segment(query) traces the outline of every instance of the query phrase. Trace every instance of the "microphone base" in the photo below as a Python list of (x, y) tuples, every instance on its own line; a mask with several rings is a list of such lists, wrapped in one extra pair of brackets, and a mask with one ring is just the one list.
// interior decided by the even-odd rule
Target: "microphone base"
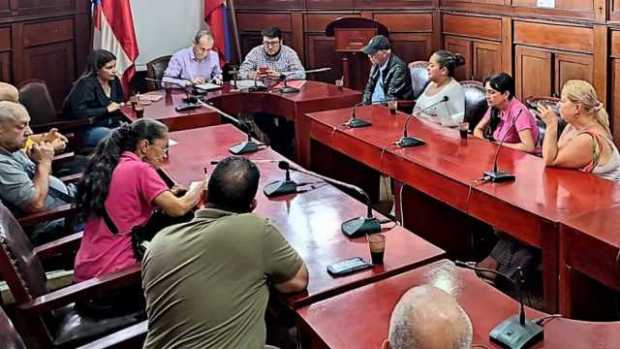
[(490, 181), (495, 183), (500, 182), (513, 181), (515, 180), (515, 176), (510, 173), (497, 171), (498, 172), (492, 171), (486, 171), (488, 172), (484, 172), (484, 176), (489, 178)]
[(274, 197), (284, 195), (292, 194), (297, 192), (297, 183), (293, 181), (275, 181), (266, 185), (263, 190), (264, 194), (268, 197)]
[(543, 328), (530, 320), (526, 320), (524, 326), (520, 325), (519, 315), (517, 314), (505, 320), (492, 329), (489, 335), (491, 340), (500, 344), (503, 348), (518, 349), (527, 348), (529, 347), (543, 338)]
[(354, 117), (351, 117), (344, 125), (350, 128), (357, 128), (368, 127), (372, 125), (372, 123), (368, 121)]
[(294, 87), (288, 86), (284, 86), (278, 91), (282, 94), (286, 94), (299, 93), (300, 91), (300, 89)]
[(342, 232), (347, 236), (351, 238), (358, 237), (379, 232), (381, 231), (381, 226), (378, 220), (374, 218), (358, 217), (347, 221), (341, 224), (341, 228)]
[(247, 91), (250, 92), (264, 92), (268, 90), (268, 88), (264, 86), (250, 86), (252, 87), (248, 87)]
[(229, 148), (229, 152), (235, 155), (239, 155), (244, 154), (251, 153), (255, 152), (259, 150), (259, 145), (256, 143), (252, 141), (246, 141), (241, 143), (240, 143)]
[(423, 145), (426, 143), (425, 142), (421, 140), (414, 137), (401, 137), (399, 141), (395, 144), (399, 147), (402, 148), (416, 146)]

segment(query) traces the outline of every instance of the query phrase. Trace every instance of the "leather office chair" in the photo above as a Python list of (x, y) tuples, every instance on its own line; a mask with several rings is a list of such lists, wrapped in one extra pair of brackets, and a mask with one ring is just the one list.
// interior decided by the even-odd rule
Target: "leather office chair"
[(428, 74), (427, 69), (429, 62), (425, 61), (415, 61), (408, 64), (412, 82), (413, 98), (416, 99), (422, 94), (426, 86), (429, 82)]
[(0, 274), (6, 281), (17, 304), (17, 315), (24, 320), (23, 333), (28, 333), (27, 340), (29, 346), (45, 348), (74, 347), (93, 339), (106, 335), (115, 330), (126, 327), (142, 320), (138, 314), (133, 314), (114, 318), (94, 319), (86, 317), (78, 313), (75, 308), (75, 301), (90, 299), (127, 285), (135, 285), (140, 283), (140, 267), (74, 284), (51, 292), (47, 289), (46, 279), (41, 260), (42, 257), (54, 255), (54, 249), (62, 249), (62, 244), (53, 243), (33, 248), (19, 223), (7, 208), (0, 202)]
[[(546, 131), (546, 124), (540, 118), (538, 111), (538, 105), (557, 106), (560, 100), (558, 97), (544, 96), (530, 96), (525, 99), (525, 104), (535, 117), (536, 115), (536, 121), (539, 131), (539, 135), (536, 144), (538, 147), (542, 147), (542, 145)], [(564, 120), (560, 118), (558, 124), (558, 139), (561, 134), (564, 128), (567, 124)]]
[(466, 80), (459, 83), (464, 87), (465, 101), (465, 112), (464, 121), (469, 122), (469, 129), (472, 131), (484, 115), (488, 108), (488, 105), (486, 101), (484, 87), (481, 82), (474, 80)]
[(150, 79), (156, 80), (157, 81), (147, 80), (147, 89), (150, 91), (157, 90), (161, 89), (161, 80), (170, 60), (172, 56), (171, 55), (167, 55), (152, 60), (146, 64), (147, 68), (147, 72), (146, 76)]
[(57, 113), (47, 86), (45, 81), (34, 79), (24, 81), (18, 86), (19, 90), (19, 101), (27, 109), (31, 119), (30, 123), (34, 133), (45, 132), (52, 128), (58, 128), (62, 134), (69, 135), (81, 127), (90, 124), (90, 119), (72, 120), (62, 119), (61, 115)]

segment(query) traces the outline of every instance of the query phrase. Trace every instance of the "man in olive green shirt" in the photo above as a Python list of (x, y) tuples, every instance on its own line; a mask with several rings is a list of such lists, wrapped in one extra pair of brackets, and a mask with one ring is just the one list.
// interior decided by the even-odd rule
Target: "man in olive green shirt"
[(220, 162), (211, 176), (208, 186), (208, 202), (205, 209), (198, 210), (193, 221), (161, 230), (152, 241), (143, 260), (143, 287), (145, 291), (149, 329), (144, 347), (148, 349), (181, 348), (264, 348), (266, 337), (265, 314), (269, 296), (269, 283), (281, 292), (295, 292), (304, 290), (308, 282), (307, 270), (301, 258), (276, 229), (264, 219), (250, 213), (254, 209), (259, 177), (258, 168), (246, 158), (230, 157)]

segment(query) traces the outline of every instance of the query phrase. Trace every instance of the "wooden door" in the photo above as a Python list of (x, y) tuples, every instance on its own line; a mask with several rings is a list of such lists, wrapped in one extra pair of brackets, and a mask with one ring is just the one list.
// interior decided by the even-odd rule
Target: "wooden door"
[(23, 57), (24, 61), (23, 66), (23, 72), (24, 80), (29, 79), (40, 79), (46, 82), (55, 105), (58, 110), (61, 108), (62, 102), (69, 91), (75, 78), (75, 73), (73, 41), (63, 42), (31, 47), (24, 50)]
[(520, 100), (529, 96), (549, 96), (552, 92), (552, 52), (544, 50), (528, 48), (517, 45), (515, 51), (515, 65), (516, 95)]
[(465, 62), (464, 66), (458, 67), (455, 72), (454, 77), (458, 80), (468, 80), (472, 78), (472, 44), (471, 40), (469, 40), (453, 37), (446, 37), (444, 41), (444, 45), (445, 49), (454, 53), (460, 53), (465, 58)]
[(481, 42), (475, 41), (473, 44), (472, 66), (473, 64), (472, 74), (474, 80), (483, 81), (486, 76), (497, 73), (502, 72), (501, 66), (502, 62), (501, 47), (500, 43), (486, 42)]

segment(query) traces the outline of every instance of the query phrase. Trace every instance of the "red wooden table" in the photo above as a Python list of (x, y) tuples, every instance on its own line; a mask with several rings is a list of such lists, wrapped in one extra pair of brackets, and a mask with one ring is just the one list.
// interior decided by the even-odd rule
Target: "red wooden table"
[[(387, 337), (391, 313), (401, 296), (412, 287), (427, 284), (435, 285), (455, 296), (472, 321), (474, 334), (472, 343), (484, 345), (489, 348), (500, 348), (489, 340), (489, 331), (502, 321), (518, 312), (518, 303), (478, 278), (473, 271), (456, 267), (453, 263), (447, 260), (443, 260), (347, 292), (316, 303), (305, 306), (297, 310), (299, 318), (298, 325), (302, 332), (302, 337), (308, 348), (380, 348), (382, 343)], [(546, 314), (527, 308), (526, 317), (533, 320)]]
[[(557, 308), (558, 284), (559, 222), (589, 212), (609, 207), (620, 202), (620, 186), (613, 182), (572, 170), (545, 167), (542, 159), (526, 153), (506, 148), (501, 151), (499, 158), (499, 169), (515, 173), (516, 181), (506, 183), (488, 183), (476, 186), (475, 181), (481, 177), (483, 172), (491, 169), (497, 145), (471, 137), (465, 141), (460, 139), (458, 131), (413, 118), (409, 125), (409, 134), (427, 142), (424, 146), (402, 149), (395, 146), (394, 142), (401, 136), (406, 114), (391, 115), (384, 106), (359, 107), (356, 115), (373, 123), (372, 127), (356, 129), (346, 129), (341, 125), (351, 116), (350, 108), (307, 114), (303, 123), (308, 124), (310, 139), (357, 160), (368, 166), (460, 211), (487, 223), (525, 243), (542, 249), (545, 309), (553, 313)], [(414, 223), (415, 213), (404, 211), (404, 226), (415, 227)], [(446, 221), (443, 216), (427, 217), (418, 219), (430, 221)], [(417, 227), (413, 231), (422, 233)]]
[[(305, 124), (300, 124), (296, 121), (305, 113), (353, 106), (361, 100), (361, 92), (345, 88), (340, 90), (334, 85), (316, 81), (306, 81), (300, 89), (300, 93), (290, 94), (282, 94), (275, 92), (256, 92), (250, 93), (233, 90), (229, 84), (225, 84), (222, 89), (207, 94), (206, 99), (229, 114), (262, 112), (282, 116), (295, 122), (297, 161), (303, 165), (308, 164), (308, 144), (303, 142), (308, 140), (307, 134), (308, 130)], [(220, 123), (220, 118), (213, 112), (205, 108), (200, 108), (184, 112), (176, 112), (175, 106), (180, 105), (185, 93), (177, 90), (172, 93), (172, 99), (164, 98), (145, 107), (145, 117), (155, 118), (165, 123), (173, 131), (214, 125)], [(127, 118), (131, 120), (136, 120), (135, 112), (128, 106), (122, 109)], [(150, 94), (164, 95), (164, 91), (157, 91)]]
[(560, 318), (549, 320), (545, 326), (544, 341), (544, 348), (551, 349), (561, 349), (565, 348), (578, 349), (615, 349), (620, 348), (620, 322), (594, 322), (580, 321)]
[[(404, 228), (400, 227), (385, 229), (386, 239), (386, 252), (383, 265), (341, 278), (333, 278), (325, 271), (328, 265), (343, 259), (358, 256), (370, 259), (366, 238), (349, 239), (340, 232), (340, 224), (345, 220), (365, 214), (366, 209), (364, 205), (335, 188), (324, 184), (317, 184), (317, 188), (308, 192), (271, 199), (267, 198), (262, 192), (263, 185), (284, 178), (284, 172), (278, 168), (277, 162), (257, 162), (261, 175), (256, 212), (260, 216), (267, 217), (279, 228), (289, 242), (300, 254), (308, 266), (310, 282), (307, 291), (287, 297), (286, 302), (294, 308), (386, 277), (406, 271), (444, 257), (444, 251), (427, 242)], [(163, 168), (180, 183), (185, 184), (203, 177), (203, 168), (213, 169), (210, 160), (219, 160), (229, 156), (228, 147), (245, 139), (245, 135), (229, 124), (210, 127), (172, 132), (169, 138), (179, 143), (169, 148), (170, 159)], [(247, 156), (251, 160), (284, 160), (283, 156), (268, 148)], [(313, 182), (317, 180), (297, 173), (292, 173), (292, 178), (298, 182)]]
[(615, 290), (620, 292), (620, 207), (612, 208), (589, 213), (563, 222), (560, 229), (560, 312), (566, 316), (573, 316), (572, 306), (574, 301), (573, 291), (576, 286), (572, 282), (572, 274), (576, 271), (580, 272)]

